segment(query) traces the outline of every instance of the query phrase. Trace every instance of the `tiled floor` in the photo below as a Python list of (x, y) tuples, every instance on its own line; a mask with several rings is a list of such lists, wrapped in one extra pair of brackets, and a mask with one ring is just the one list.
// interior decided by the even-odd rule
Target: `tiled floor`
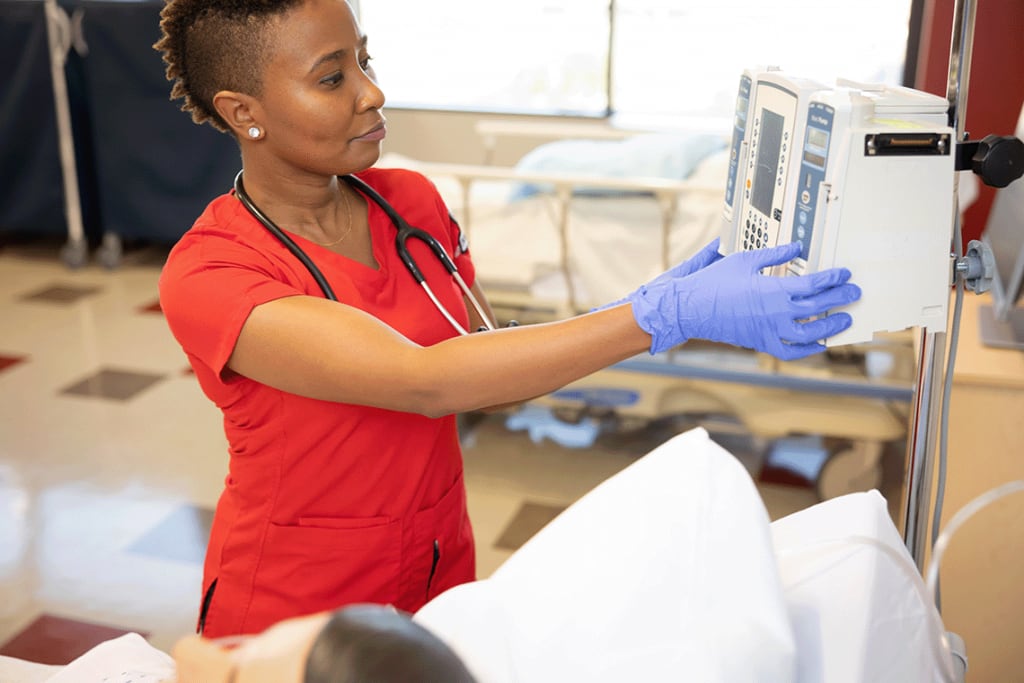
[[(204, 545), (226, 467), (226, 448), (218, 411), (205, 399), (160, 314), (156, 283), (165, 251), (152, 248), (127, 253), (117, 270), (91, 265), (71, 271), (58, 260), (59, 244), (30, 242), (0, 245), (0, 653), (51, 664), (66, 663), (96, 643), (130, 630), (144, 634), (154, 646), (167, 651), (177, 638), (194, 630)], [(466, 421), (464, 437), (470, 510), (478, 540), (480, 575), (487, 576), (537, 529), (588, 490), (679, 430), (671, 424), (624, 433), (602, 434), (589, 448), (569, 448), (506, 428), (506, 416), (492, 415)], [(760, 484), (770, 514), (775, 518), (817, 502), (816, 494), (806, 486)], [(757, 475), (762, 471), (761, 455), (742, 435), (719, 439)]]

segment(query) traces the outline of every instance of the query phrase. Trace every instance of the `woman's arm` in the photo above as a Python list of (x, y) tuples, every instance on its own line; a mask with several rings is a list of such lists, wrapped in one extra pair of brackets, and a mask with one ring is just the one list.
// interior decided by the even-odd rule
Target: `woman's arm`
[(244, 325), (227, 365), (233, 372), (288, 392), (319, 399), (359, 404), (435, 416), (521, 401), (544, 394), (605, 367), (649, 349), (652, 338), (636, 324), (628, 304), (558, 322), (502, 329), (450, 339), (429, 347), (420, 347), (373, 317), (353, 307), (313, 297), (299, 296), (278, 299), (255, 307)]

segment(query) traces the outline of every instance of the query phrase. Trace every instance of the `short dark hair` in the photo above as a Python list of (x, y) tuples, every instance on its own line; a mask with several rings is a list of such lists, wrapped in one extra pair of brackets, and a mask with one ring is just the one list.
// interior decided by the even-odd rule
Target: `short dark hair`
[(307, 657), (304, 683), (436, 683), (475, 683), (475, 679), (455, 653), (437, 637), (403, 613), (384, 606), (366, 604), (349, 606), (334, 612), (317, 637)]
[(173, 82), (170, 99), (183, 99), (181, 109), (191, 114), (193, 121), (199, 124), (206, 122), (223, 132), (230, 128), (213, 107), (213, 97), (219, 90), (230, 90), (255, 96), (261, 95), (261, 77), (271, 45), (267, 29), (274, 19), (300, 4), (304, 0), (169, 0), (162, 10), (160, 25), (163, 36), (152, 46), (162, 53), (168, 80)]

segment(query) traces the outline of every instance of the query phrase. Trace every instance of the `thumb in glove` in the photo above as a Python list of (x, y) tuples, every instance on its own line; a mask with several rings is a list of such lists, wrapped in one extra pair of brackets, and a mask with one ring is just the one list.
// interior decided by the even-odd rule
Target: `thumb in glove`
[[(664, 280), (682, 277), (689, 275), (721, 259), (722, 255), (718, 251), (720, 239), (716, 237), (696, 254), (688, 259), (657, 276), (654, 280), (645, 286), (649, 287)], [(626, 297), (593, 309), (594, 311), (609, 308), (627, 302), (630, 298)]]

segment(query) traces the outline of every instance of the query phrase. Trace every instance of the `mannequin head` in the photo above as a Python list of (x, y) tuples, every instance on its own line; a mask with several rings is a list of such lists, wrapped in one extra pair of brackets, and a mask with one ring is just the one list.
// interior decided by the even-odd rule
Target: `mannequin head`
[(178, 642), (173, 651), (180, 682), (201, 681), (205, 683), (353, 683), (371, 680), (380, 683), (424, 683), (441, 680), (453, 683), (474, 683), (473, 677), (459, 659), (442, 641), (401, 612), (387, 606), (362, 604), (345, 607), (332, 613), (320, 613), (279, 622), (259, 635), (217, 640), (190, 636)]

